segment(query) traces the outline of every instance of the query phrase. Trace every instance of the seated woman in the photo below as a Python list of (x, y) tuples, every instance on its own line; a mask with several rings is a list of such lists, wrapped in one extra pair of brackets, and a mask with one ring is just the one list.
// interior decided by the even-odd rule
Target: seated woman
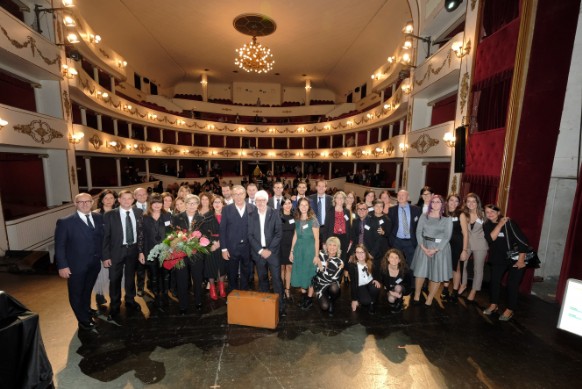
[(391, 313), (396, 313), (401, 311), (403, 307), (403, 297), (410, 294), (412, 289), (412, 274), (407, 265), (404, 255), (400, 250), (393, 248), (386, 252), (381, 265), (381, 281), (388, 294), (386, 294)]
[[(342, 271), (344, 265), (340, 258), (341, 243), (337, 237), (331, 237), (327, 239), (325, 251), (320, 251), (316, 274), (312, 279), (312, 283), (308, 291), (309, 302), (311, 302), (311, 297), (315, 294), (322, 310), (327, 311), (331, 317), (334, 312), (333, 302), (339, 297), (340, 293), (339, 281)], [(311, 305), (310, 303), (304, 306), (304, 309), (308, 309)]]
[(349, 258), (348, 269), (350, 275), (351, 285), (351, 294), (352, 304), (351, 302), (352, 311), (356, 311), (359, 305), (368, 306), (368, 310), (370, 314), (375, 314), (375, 306), (381, 287), (381, 283), (373, 278), (374, 261), (372, 256), (367, 250), (363, 244), (358, 244), (355, 248), (354, 254)]

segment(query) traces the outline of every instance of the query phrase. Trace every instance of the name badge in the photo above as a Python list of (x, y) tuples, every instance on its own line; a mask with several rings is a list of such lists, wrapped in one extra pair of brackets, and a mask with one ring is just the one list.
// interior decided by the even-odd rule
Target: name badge
[(289, 222), (289, 224), (294, 224), (295, 222), (295, 220), (294, 219), (290, 219)]
[(400, 284), (403, 280), (400, 278), (398, 278), (395, 282), (396, 284)]
[(370, 226), (366, 225), (363, 227), (367, 230), (370, 230)]
[(380, 225), (384, 224), (384, 220), (382, 219), (379, 220), (379, 225)]
[(504, 233), (502, 232), (501, 231), (498, 235), (498, 237), (505, 237)]
[(169, 226), (171, 223), (171, 221), (165, 221), (164, 224), (165, 226)]
[(457, 217), (453, 217), (452, 220), (454, 222), (459, 220), (459, 218)]
[(344, 219), (347, 221), (349, 221), (349, 219), (348, 215), (344, 215)]
[(435, 243), (438, 243), (442, 242), (442, 239), (438, 238), (435, 238)]
[(479, 217), (476, 221), (477, 223), (482, 224), (483, 224), (483, 220), (480, 218)]
[(369, 207), (368, 210), (368, 212), (370, 212), (374, 211), (374, 207)]
[(415, 223), (416, 222), (418, 221), (418, 217), (417, 215), (414, 219)]
[(308, 224), (306, 224), (301, 228), (303, 229), (307, 229), (309, 227)]

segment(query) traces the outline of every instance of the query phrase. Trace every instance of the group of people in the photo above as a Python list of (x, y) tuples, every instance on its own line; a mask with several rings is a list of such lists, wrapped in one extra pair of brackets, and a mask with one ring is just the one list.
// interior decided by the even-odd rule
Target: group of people
[[(221, 195), (205, 192), (194, 195), (187, 186), (179, 188), (176, 198), (169, 192), (148, 194), (145, 189), (115, 191), (105, 190), (99, 195), (96, 210), (91, 195), (83, 192), (75, 197), (76, 213), (58, 221), (55, 233), (55, 257), (60, 276), (68, 279), (69, 299), (81, 330), (96, 331), (91, 306), (91, 294), (95, 292), (98, 308), (106, 303), (106, 293), (110, 296), (108, 320), (119, 322), (123, 283), (125, 310), (138, 312), (141, 308), (134, 298), (145, 295), (146, 288), (153, 294), (156, 306), (162, 310), (169, 305), (169, 291), (177, 296), (180, 314), (187, 314), (193, 292), (195, 310), (202, 310), (205, 280), (211, 300), (225, 298), (230, 291), (253, 289), (256, 270), (259, 291), (278, 293), (280, 315), (285, 316), (288, 303), (293, 300), (292, 287), (301, 290), (300, 308), (308, 311), (316, 300), (321, 308), (333, 316), (335, 302), (341, 294), (341, 281), (349, 285), (352, 311), (366, 306), (371, 315), (375, 312), (379, 296), (384, 288), (389, 309), (396, 313), (404, 308), (404, 297), (414, 292), (412, 302), (419, 305), (426, 280), (429, 286), (425, 304), (430, 305), (440, 289), (442, 300), (454, 300), (468, 289), (467, 260), (473, 259), (473, 282), (466, 298), (471, 302), (481, 288), (484, 264), (488, 253), (491, 266), (491, 305), (482, 313), (490, 315), (498, 311), (501, 279), (509, 271), (507, 307), (500, 316), (499, 320), (510, 320), (516, 307), (518, 286), (525, 267), (523, 255), (527, 249), (526, 240), (516, 223), (503, 216), (495, 204), (482, 207), (478, 195), (470, 193), (463, 200), (456, 194), (449, 195), (446, 201), (429, 187), (424, 187), (418, 205), (410, 204), (408, 191), (399, 190), (395, 205), (388, 192), (382, 192), (377, 200), (374, 190), (367, 190), (361, 202), (353, 192), (336, 191), (332, 196), (327, 194), (327, 182), (322, 179), (316, 181), (316, 193), (308, 196), (306, 182), (299, 181), (295, 195), (287, 196), (282, 182), (274, 183), (271, 195), (252, 182), (246, 186), (222, 184)], [(207, 253), (198, 252), (183, 259), (184, 266), (167, 269), (157, 260), (147, 260), (151, 250), (176, 228), (191, 232), (199, 231), (210, 240)], [(505, 254), (509, 246), (518, 248), (521, 254), (517, 263), (510, 263)]]

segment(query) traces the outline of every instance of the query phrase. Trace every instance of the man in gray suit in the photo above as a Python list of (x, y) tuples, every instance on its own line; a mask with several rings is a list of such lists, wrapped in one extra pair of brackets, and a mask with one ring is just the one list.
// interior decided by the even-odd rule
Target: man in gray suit
[(318, 179), (316, 183), (316, 193), (310, 196), (309, 197), (318, 221), (320, 225), (319, 232), (319, 240), (321, 247), (325, 242), (325, 238), (331, 235), (326, 232), (328, 227), (332, 228), (332, 226), (325, 226), (326, 215), (334, 211), (333, 200), (331, 196), (326, 194), (327, 187), (327, 183), (325, 179)]

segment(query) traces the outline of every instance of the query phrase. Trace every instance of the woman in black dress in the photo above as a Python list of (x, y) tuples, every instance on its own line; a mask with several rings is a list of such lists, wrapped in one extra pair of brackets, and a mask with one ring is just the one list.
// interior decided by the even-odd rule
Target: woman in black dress
[(452, 258), (453, 274), (453, 292), (449, 295), (449, 282), (444, 282), (441, 294), (441, 301), (457, 301), (463, 267), (469, 257), (468, 242), (468, 216), (464, 211), (464, 207), (461, 206), (461, 199), (459, 195), (455, 194), (450, 194), (446, 201), (445, 216), (452, 218), (453, 230), (450, 242)]
[(403, 308), (403, 297), (410, 294), (412, 290), (412, 273), (408, 267), (402, 251), (392, 248), (387, 251), (383, 259), (381, 267), (381, 281), (384, 286), (389, 307), (392, 313), (400, 312)]
[[(147, 209), (143, 216), (143, 241), (138, 241), (138, 246), (140, 261), (147, 259), (149, 254), (153, 247), (162, 242), (165, 238), (167, 233), (171, 232), (172, 228), (171, 223), (171, 214), (163, 208), (163, 199), (161, 195), (155, 193), (152, 194), (148, 203)], [(156, 307), (168, 306), (169, 271), (161, 266), (159, 261), (156, 259), (146, 261), (150, 274), (152, 278), (150, 283), (155, 299)]]
[(281, 207), (282, 234), (280, 246), (281, 279), (285, 289), (285, 299), (291, 299), (290, 289), (291, 285), (292, 262), (289, 260), (293, 238), (295, 230), (295, 220), (292, 211), (293, 204), (290, 198), (286, 197)]
[[(195, 294), (195, 306), (198, 311), (202, 311), (202, 286), (204, 271), (204, 254), (197, 253), (184, 259), (186, 265), (180, 269), (174, 268), (173, 273), (176, 278), (177, 284), (180, 315), (185, 315), (188, 307), (189, 297), (188, 287), (190, 283), (190, 279), (193, 279), (194, 290)], [(200, 203), (199, 197), (195, 195), (190, 194), (185, 197), (186, 211), (174, 216), (172, 220), (174, 227), (190, 232), (197, 230), (201, 230), (203, 219), (198, 210)]]
[[(524, 273), (526, 265), (525, 260), (525, 254), (528, 249), (527, 240), (515, 221), (503, 216), (498, 206), (491, 204), (485, 205), (485, 213), (487, 221), (483, 226), (484, 235), (489, 245), (489, 255), (488, 263), (491, 267), (490, 294), (490, 306), (482, 312), (486, 315), (490, 315), (499, 310), (499, 306), (501, 283), (504, 275), (508, 272), (507, 285), (507, 306), (502, 315), (498, 316), (500, 321), (509, 321), (512, 317), (517, 306), (519, 286)], [(507, 251), (512, 248), (517, 247), (519, 254), (517, 262), (513, 262), (507, 258)]]
[(350, 275), (351, 284), (351, 303), (352, 311), (356, 311), (359, 305), (367, 306), (370, 314), (375, 314), (375, 306), (380, 291), (381, 283), (373, 277), (374, 271), (374, 265), (373, 258), (362, 243), (355, 246), (354, 254), (350, 257), (347, 269)]
[[(222, 210), (225, 204), (224, 198), (217, 195), (213, 197), (212, 203), (213, 211), (209, 216), (204, 219), (204, 229), (202, 232), (211, 240), (212, 244), (209, 249), (210, 253), (205, 256), (205, 263), (204, 276), (209, 280), (209, 295), (212, 300), (217, 300), (219, 295), (222, 299), (226, 297), (226, 293), (224, 281), (226, 273), (226, 268), (225, 261), (222, 257), (220, 248), (219, 231), (222, 214)], [(218, 296), (216, 291), (215, 280), (218, 279)]]
[[(104, 267), (101, 263), (101, 269), (93, 289), (96, 296), (97, 310), (108, 302), (107, 301), (104, 295), (109, 294), (109, 269)], [(96, 212), (102, 215), (106, 212), (118, 207), (117, 194), (114, 190), (106, 189), (99, 194)]]

